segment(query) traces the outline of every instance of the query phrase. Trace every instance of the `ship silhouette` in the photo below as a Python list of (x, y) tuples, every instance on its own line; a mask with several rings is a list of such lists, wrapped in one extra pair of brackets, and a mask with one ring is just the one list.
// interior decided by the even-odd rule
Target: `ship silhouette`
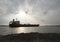
[(14, 18), (13, 20), (9, 22), (9, 27), (38, 27), (40, 25), (38, 24), (20, 24), (20, 21), (17, 21), (17, 19), (15, 20)]

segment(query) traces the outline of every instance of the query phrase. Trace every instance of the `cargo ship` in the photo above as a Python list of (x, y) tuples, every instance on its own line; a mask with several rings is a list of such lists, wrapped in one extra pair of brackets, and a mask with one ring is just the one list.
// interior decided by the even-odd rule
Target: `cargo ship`
[(9, 22), (9, 27), (38, 27), (40, 25), (38, 24), (21, 24), (19, 23), (21, 22), (16, 20), (16, 22), (14, 18), (13, 20)]

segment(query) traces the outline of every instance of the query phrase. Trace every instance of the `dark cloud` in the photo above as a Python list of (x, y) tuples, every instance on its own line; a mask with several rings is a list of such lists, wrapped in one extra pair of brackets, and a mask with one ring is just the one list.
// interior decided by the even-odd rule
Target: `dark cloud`
[(44, 11), (46, 12), (43, 12), (44, 16), (45, 15), (49, 12)]

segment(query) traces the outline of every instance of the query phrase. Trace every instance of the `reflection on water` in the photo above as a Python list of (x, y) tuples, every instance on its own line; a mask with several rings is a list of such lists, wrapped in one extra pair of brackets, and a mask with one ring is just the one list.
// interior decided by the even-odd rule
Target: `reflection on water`
[(27, 27), (20, 27), (18, 28), (9, 28), (12, 34), (13, 33), (25, 33), (34, 32), (38, 32), (37, 28), (38, 29), (39, 28)]
[(5, 35), (9, 34), (22, 33), (26, 33), (33, 32), (46, 33), (60, 33), (60, 27), (20, 27), (16, 28), (4, 27), (0, 27), (0, 35)]
[(23, 27), (21, 28), (17, 28), (15, 29), (16, 33), (24, 33), (25, 32), (25, 28)]

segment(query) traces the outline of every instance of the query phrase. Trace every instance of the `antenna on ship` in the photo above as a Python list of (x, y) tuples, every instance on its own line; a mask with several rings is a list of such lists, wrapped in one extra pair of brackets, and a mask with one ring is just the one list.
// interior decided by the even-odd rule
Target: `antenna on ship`
[(13, 19), (13, 23), (15, 20), (16, 19)]

